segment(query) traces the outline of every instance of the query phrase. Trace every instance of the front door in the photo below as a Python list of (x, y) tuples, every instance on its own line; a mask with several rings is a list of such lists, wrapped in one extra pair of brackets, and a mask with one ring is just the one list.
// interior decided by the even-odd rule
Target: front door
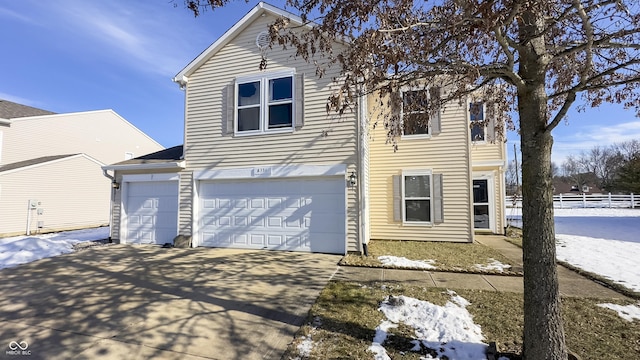
[(490, 184), (488, 179), (473, 179), (474, 219), (474, 228), (480, 230), (492, 230), (492, 216), (490, 200), (490, 193), (489, 188)]

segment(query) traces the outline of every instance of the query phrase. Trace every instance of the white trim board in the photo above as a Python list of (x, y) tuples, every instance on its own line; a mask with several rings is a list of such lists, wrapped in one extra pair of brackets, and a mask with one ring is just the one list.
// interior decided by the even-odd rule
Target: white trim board
[(278, 178), (301, 177), (337, 176), (346, 174), (347, 164), (337, 164), (335, 165), (259, 165), (247, 168), (215, 169), (203, 170), (194, 172), (194, 180), (208, 180), (231, 179), (267, 179)]

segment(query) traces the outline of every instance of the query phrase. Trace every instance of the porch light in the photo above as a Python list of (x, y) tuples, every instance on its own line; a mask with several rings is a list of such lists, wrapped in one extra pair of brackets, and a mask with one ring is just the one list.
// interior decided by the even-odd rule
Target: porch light
[(355, 187), (357, 183), (357, 176), (355, 172), (356, 171), (353, 171), (348, 178), (348, 183), (350, 187)]
[(120, 183), (119, 183), (114, 180), (111, 184), (113, 189), (118, 190), (120, 187)]

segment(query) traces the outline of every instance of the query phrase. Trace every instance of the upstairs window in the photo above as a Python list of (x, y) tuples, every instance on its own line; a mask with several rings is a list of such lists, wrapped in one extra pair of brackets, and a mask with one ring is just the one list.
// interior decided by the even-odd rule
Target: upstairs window
[(236, 80), (235, 129), (236, 134), (257, 134), (261, 133), (292, 130), (293, 126), (294, 83), (292, 72), (277, 73), (240, 79)]
[(402, 120), (403, 136), (425, 135), (429, 135), (429, 117), (427, 109), (428, 109), (428, 92), (425, 90), (411, 90), (402, 92), (403, 103), (402, 106)]
[(472, 102), (469, 107), (471, 132), (471, 141), (476, 142), (484, 142), (486, 137), (485, 129), (484, 102)]

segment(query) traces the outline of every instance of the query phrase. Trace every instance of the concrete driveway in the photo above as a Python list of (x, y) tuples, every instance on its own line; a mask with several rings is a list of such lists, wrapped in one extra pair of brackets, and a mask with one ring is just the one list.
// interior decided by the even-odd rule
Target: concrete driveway
[(279, 359), (320, 292), (337, 268), (338, 255), (220, 249), (164, 249), (152, 246), (113, 245), (42, 260), (12, 268), (0, 270), (0, 359), (204, 359)]

